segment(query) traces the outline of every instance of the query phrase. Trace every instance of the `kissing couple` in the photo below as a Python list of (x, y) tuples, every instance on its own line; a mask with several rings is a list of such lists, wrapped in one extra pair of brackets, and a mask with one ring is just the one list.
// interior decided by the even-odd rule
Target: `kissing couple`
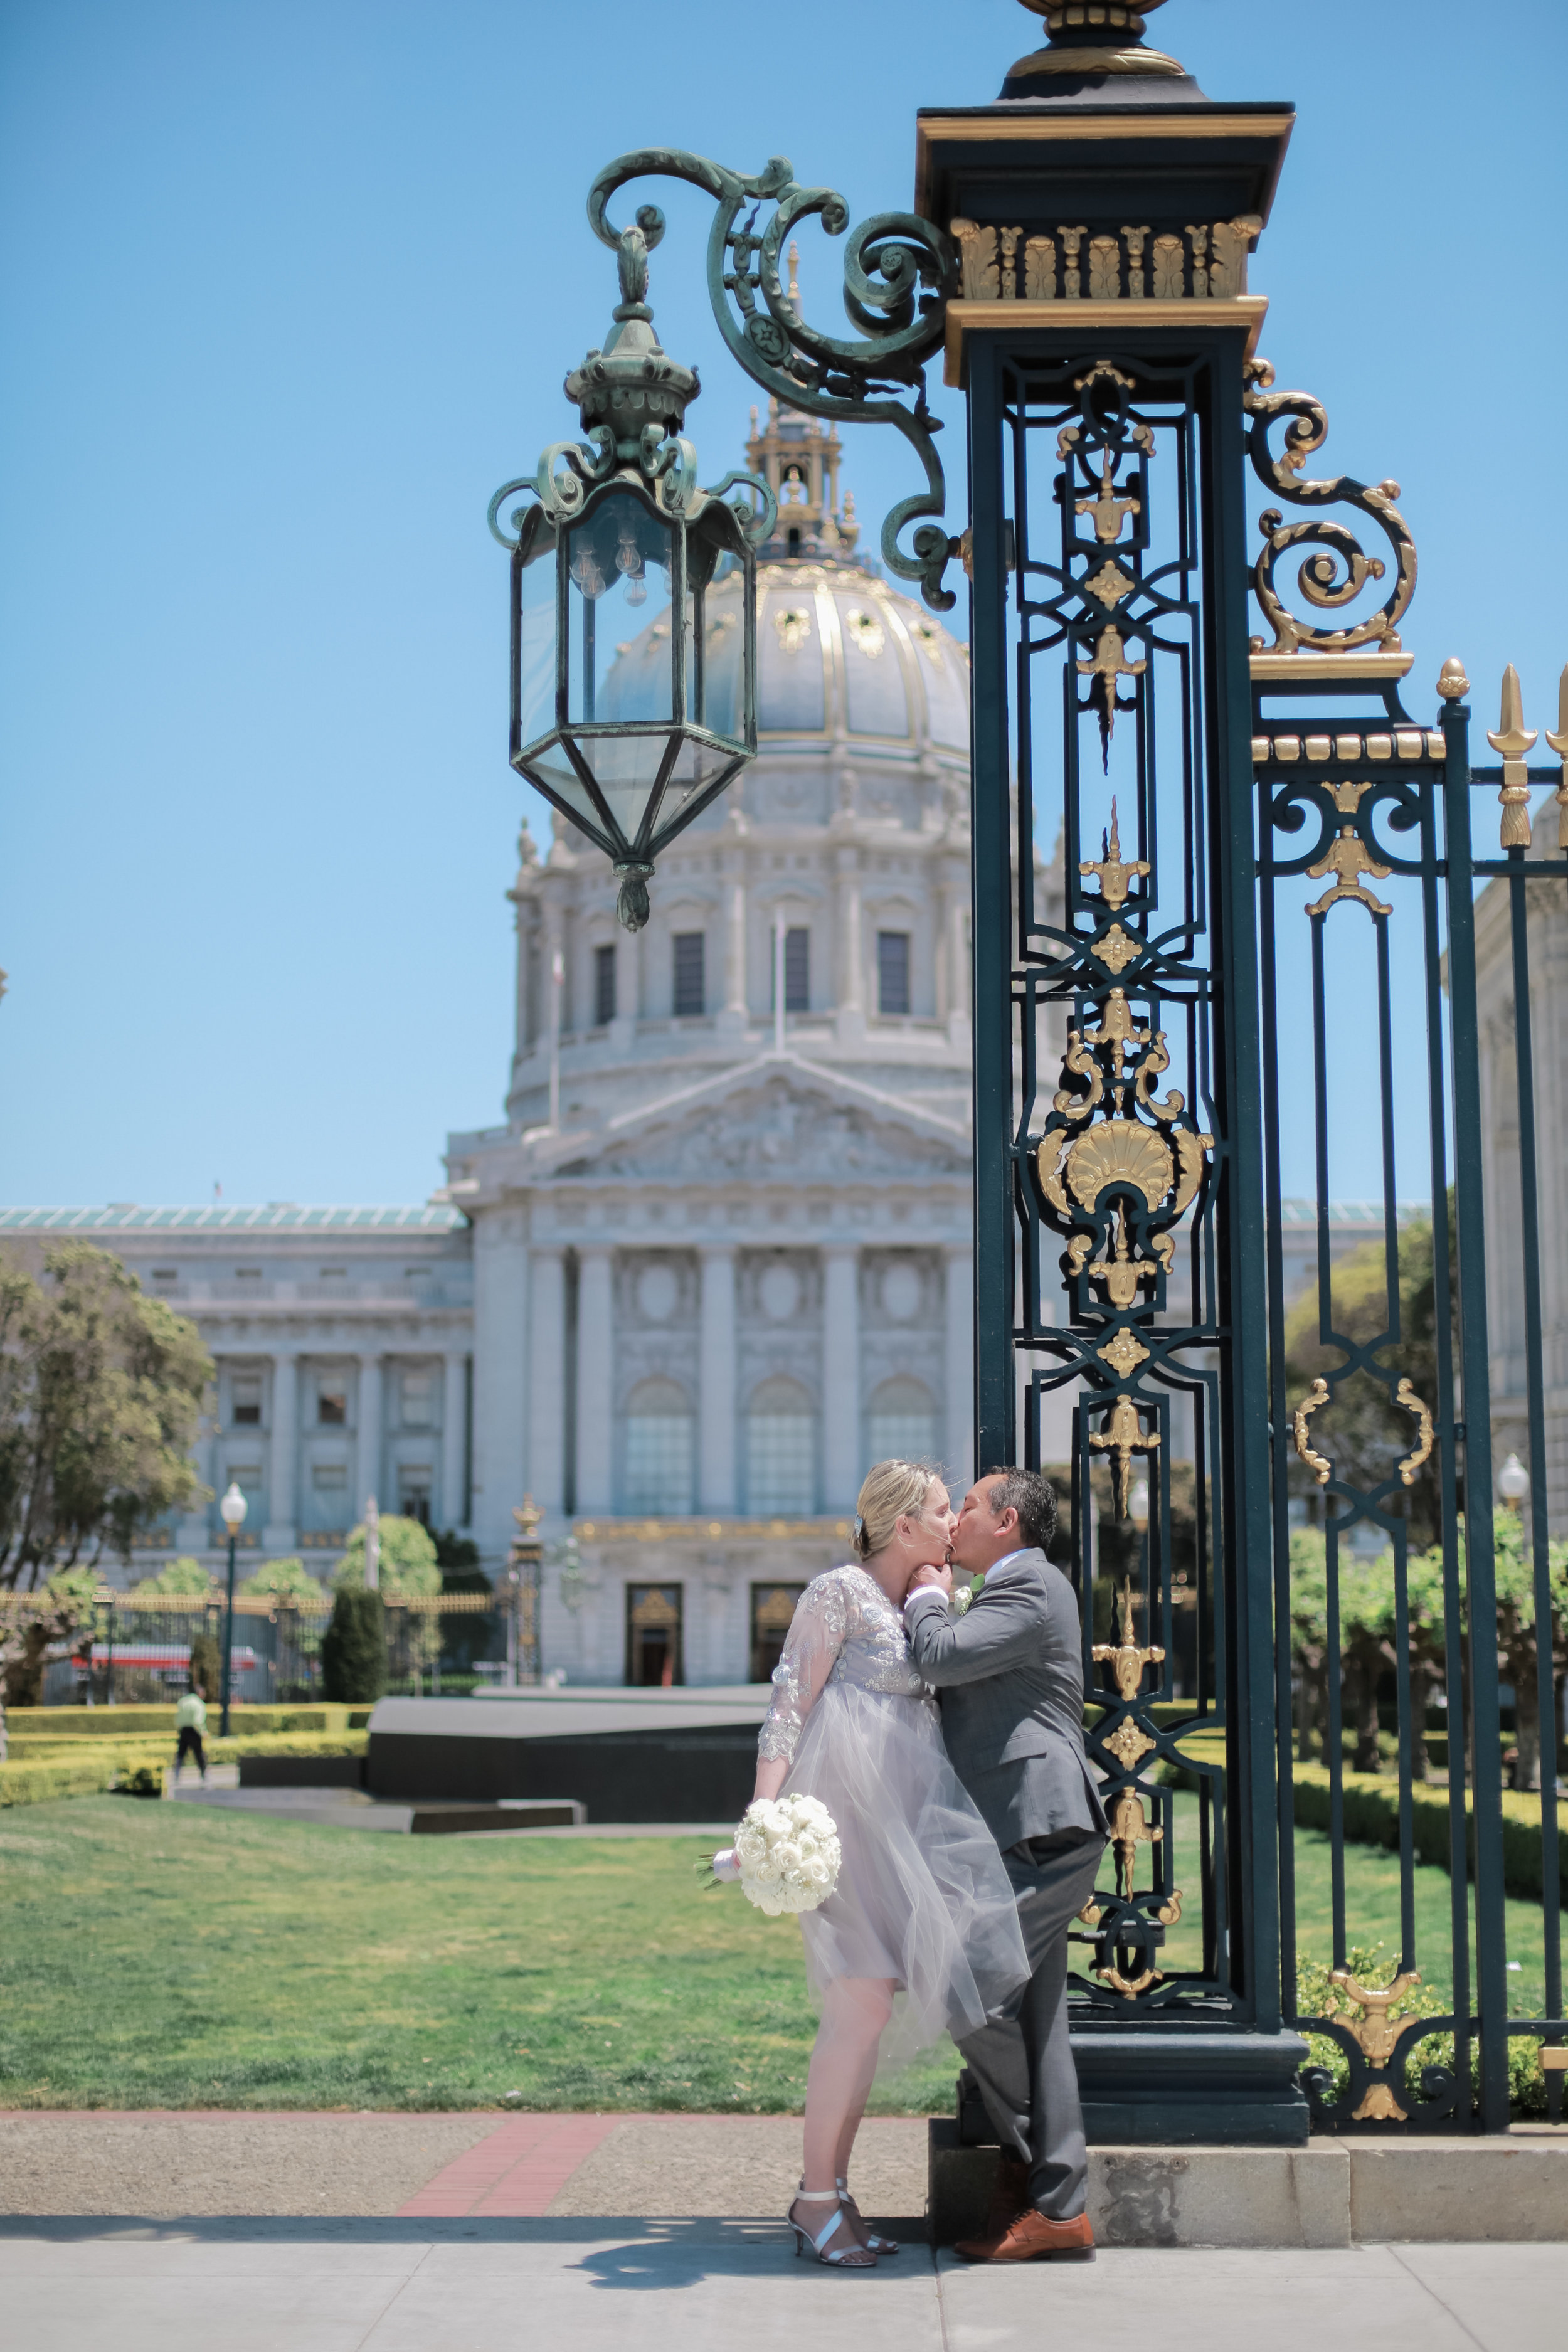
[[(941, 1476), (928, 1465), (889, 1459), (873, 1466), (858, 1494), (853, 1561), (816, 1577), (797, 1602), (760, 1737), (755, 1797), (813, 1796), (832, 1813), (843, 1853), (836, 1891), (801, 1920), (809, 1982), (822, 2011), (806, 2083), (803, 2178), (789, 2215), (797, 2248), (838, 2269), (867, 2269), (899, 2248), (868, 2230), (848, 2188), (849, 2157), (879, 2061), (899, 2064), (951, 2032), (974, 2075), (1002, 2148), (985, 2235), (956, 2248), (968, 2260), (1006, 2263), (1090, 2252), (1085, 2137), (1065, 2000), (1068, 1928), (1094, 1886), (1109, 1826), (1083, 1748), (1081, 1630), (1072, 1586), (1047, 1557), (1056, 1525), (1055, 1492), (1043, 1475), (1012, 1468), (985, 1473), (954, 1508)], [(954, 1571), (984, 1580), (965, 1609), (954, 1603)]]

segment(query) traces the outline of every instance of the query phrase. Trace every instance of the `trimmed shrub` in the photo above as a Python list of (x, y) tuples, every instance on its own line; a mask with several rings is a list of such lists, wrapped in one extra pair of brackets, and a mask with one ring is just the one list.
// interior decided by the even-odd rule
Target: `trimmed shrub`
[[(14, 1740), (37, 1736), (57, 1740), (163, 1737), (174, 1742), (175, 1705), (173, 1701), (165, 1705), (121, 1706), (113, 1708), (69, 1706), (7, 1710), (7, 1725)], [(248, 1733), (335, 1732), (362, 1727), (367, 1717), (341, 1704), (261, 1706), (235, 1702), (230, 1714), (237, 1736)], [(209, 1722), (216, 1703), (209, 1696)]]
[(331, 1622), (322, 1638), (321, 1655), (323, 1684), (331, 1700), (373, 1705), (384, 1692), (387, 1675), (384, 1611), (379, 1591), (352, 1585), (341, 1588), (336, 1594)]

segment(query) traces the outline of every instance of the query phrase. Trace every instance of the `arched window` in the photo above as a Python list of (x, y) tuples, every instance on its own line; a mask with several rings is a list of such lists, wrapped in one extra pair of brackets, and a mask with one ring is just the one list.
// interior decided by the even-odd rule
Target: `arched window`
[(752, 1393), (749, 1403), (746, 1432), (747, 1508), (753, 1517), (812, 1515), (816, 1507), (816, 1421), (813, 1399), (799, 1382), (782, 1375), (764, 1380)]
[(938, 1423), (935, 1401), (923, 1383), (910, 1376), (898, 1376), (885, 1381), (874, 1391), (869, 1402), (867, 1434), (868, 1464), (885, 1459), (928, 1460), (935, 1456), (938, 1442)]
[(690, 1405), (685, 1391), (671, 1379), (653, 1376), (637, 1384), (626, 1406), (624, 1475), (624, 1507), (628, 1513), (682, 1517), (693, 1509), (694, 1426)]

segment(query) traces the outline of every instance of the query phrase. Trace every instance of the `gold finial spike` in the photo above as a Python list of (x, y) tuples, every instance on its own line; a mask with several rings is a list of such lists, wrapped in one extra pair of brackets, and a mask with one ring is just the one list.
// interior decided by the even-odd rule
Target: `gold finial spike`
[(1093, 875), (1098, 878), (1105, 906), (1113, 912), (1119, 911), (1127, 900), (1129, 881), (1134, 877), (1147, 877), (1152, 869), (1146, 861), (1123, 862), (1121, 858), (1116, 799), (1112, 797), (1110, 833), (1102, 836), (1102, 861), (1080, 863), (1079, 873), (1085, 876)]
[(1453, 700), (1460, 699), (1469, 692), (1469, 682), (1461, 660), (1456, 656), (1451, 656), (1444, 662), (1437, 683), (1436, 692), (1445, 699)]
[(1568, 665), (1559, 677), (1558, 731), (1547, 730), (1545, 742), (1563, 761), (1562, 781), (1554, 796), (1559, 814), (1559, 852), (1568, 852)]
[(1530, 786), (1525, 756), (1537, 741), (1537, 731), (1524, 728), (1521, 682), (1516, 667), (1510, 663), (1505, 669), (1502, 684), (1500, 729), (1488, 731), (1489, 745), (1503, 758), (1503, 781), (1499, 798), (1501, 806), (1500, 842), (1504, 850), (1525, 849), (1531, 845), (1531, 830), (1529, 808)]

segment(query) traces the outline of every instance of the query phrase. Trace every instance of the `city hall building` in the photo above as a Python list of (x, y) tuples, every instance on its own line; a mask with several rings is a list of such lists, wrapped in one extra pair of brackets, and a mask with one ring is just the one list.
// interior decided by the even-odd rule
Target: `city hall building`
[[(739, 1682), (770, 1662), (798, 1586), (846, 1555), (848, 1516), (868, 1462), (889, 1453), (931, 1456), (967, 1477), (972, 1411), (967, 649), (857, 555), (853, 502), (839, 499), (836, 434), (774, 410), (748, 449), (780, 494), (780, 530), (759, 561), (758, 759), (659, 863), (647, 929), (622, 930), (607, 861), (562, 826), (542, 859), (525, 829), (515, 881), (516, 1040), (501, 1124), (448, 1139), (447, 1184), (422, 1208), (226, 1207), (0, 1211), (0, 1236), (34, 1246), (74, 1235), (110, 1250), (200, 1328), (218, 1373), (197, 1466), (215, 1496), (236, 1481), (250, 1506), (243, 1542), (258, 1554), (334, 1554), (366, 1502), (473, 1534), (491, 1571), (500, 1566), (526, 1493), (546, 1510), (545, 1539), (575, 1532), (580, 1566), (544, 1573), (542, 1662), (573, 1680)], [(168, 1528), (157, 1550), (220, 1556), (216, 1505)], [(735, 633), (709, 659), (739, 664)]]

